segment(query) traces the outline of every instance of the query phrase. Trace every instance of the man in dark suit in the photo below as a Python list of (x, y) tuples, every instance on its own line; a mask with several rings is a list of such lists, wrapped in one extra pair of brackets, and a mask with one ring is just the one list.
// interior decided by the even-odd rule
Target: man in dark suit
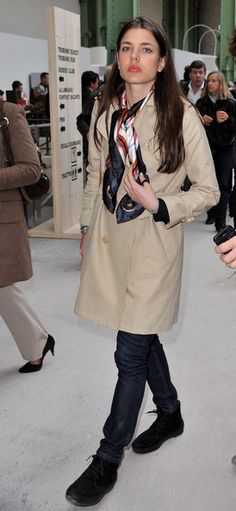
[(77, 118), (77, 128), (83, 137), (83, 151), (84, 157), (87, 163), (88, 153), (88, 135), (91, 119), (92, 110), (93, 108), (97, 90), (99, 86), (99, 78), (98, 74), (92, 71), (85, 71), (82, 75), (82, 110), (81, 114)]

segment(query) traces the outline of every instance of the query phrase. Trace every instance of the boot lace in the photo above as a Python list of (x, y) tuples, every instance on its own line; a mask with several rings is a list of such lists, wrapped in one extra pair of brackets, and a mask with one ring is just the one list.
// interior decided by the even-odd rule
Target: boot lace
[(93, 474), (96, 480), (99, 480), (104, 474), (104, 461), (96, 455), (91, 455), (85, 460), (87, 461), (91, 459), (92, 458), (93, 460), (90, 466), (88, 467), (91, 474)]
[(149, 429), (150, 430), (152, 431), (153, 430), (157, 431), (157, 427), (159, 432), (165, 430), (167, 423), (168, 425), (169, 419), (168, 415), (160, 413), (161, 412), (157, 409), (154, 409), (156, 410), (152, 410), (145, 413), (148, 414), (156, 414), (157, 416), (156, 420), (153, 422)]

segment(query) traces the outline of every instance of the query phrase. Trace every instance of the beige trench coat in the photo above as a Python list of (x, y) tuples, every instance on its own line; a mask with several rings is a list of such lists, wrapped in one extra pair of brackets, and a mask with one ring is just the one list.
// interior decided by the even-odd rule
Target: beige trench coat
[[(157, 172), (159, 164), (159, 153), (154, 151), (154, 138), (155, 112), (152, 96), (135, 120), (135, 127), (151, 184), (157, 196), (164, 200), (168, 209), (170, 221), (166, 226), (163, 222), (155, 222), (151, 213), (146, 210), (136, 219), (117, 225), (115, 216), (106, 209), (102, 200), (102, 185), (100, 175), (105, 170), (105, 160), (108, 153), (108, 141), (105, 123), (105, 114), (99, 118), (98, 128), (102, 145), (100, 150), (96, 148), (93, 138), (93, 130), (96, 106), (92, 116), (89, 144), (90, 151), (88, 173), (88, 181), (84, 192), (81, 217), (81, 225), (89, 225), (89, 233), (88, 244), (83, 258), (80, 287), (74, 311), (80, 316), (112, 328), (139, 334), (151, 334), (169, 330), (177, 320), (179, 303), (183, 257), (183, 236), (182, 223), (190, 221), (217, 203), (219, 199), (219, 192), (212, 158), (204, 128), (194, 108), (186, 102), (183, 126), (186, 156), (184, 164), (175, 173), (169, 174)], [(188, 192), (182, 192), (180, 188), (187, 173), (193, 185)], [(118, 193), (117, 204), (126, 191), (121, 184)], [(125, 174), (128, 169), (128, 164), (125, 169)], [(111, 113), (115, 110), (112, 106)]]
[(37, 182), (40, 176), (41, 170), (37, 152), (22, 107), (17, 105), (5, 102), (4, 105), (4, 113), (10, 121), (9, 128), (11, 140), (11, 146), (14, 158), (15, 165), (11, 167), (5, 167), (5, 152), (3, 146), (2, 134), (0, 128), (0, 262), (0, 287), (4, 287), (10, 285), (15, 282), (22, 281), (29, 279), (32, 275), (31, 257), (29, 245), (27, 228), (25, 220), (22, 200), (19, 192), (18, 187)]

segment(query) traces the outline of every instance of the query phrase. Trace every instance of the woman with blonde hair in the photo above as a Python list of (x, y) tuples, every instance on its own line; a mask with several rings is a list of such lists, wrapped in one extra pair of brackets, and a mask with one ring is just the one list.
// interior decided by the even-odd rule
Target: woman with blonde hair
[(219, 230), (225, 226), (226, 220), (227, 207), (231, 191), (232, 185), (233, 151), (233, 147), (235, 139), (235, 111), (236, 103), (229, 90), (224, 75), (219, 71), (213, 71), (208, 74), (206, 86), (202, 94), (202, 98), (197, 101), (196, 106), (202, 116), (213, 158), (215, 166), (216, 174), (220, 190), (220, 199), (219, 203), (208, 211), (208, 216), (206, 223), (215, 223), (216, 230)]

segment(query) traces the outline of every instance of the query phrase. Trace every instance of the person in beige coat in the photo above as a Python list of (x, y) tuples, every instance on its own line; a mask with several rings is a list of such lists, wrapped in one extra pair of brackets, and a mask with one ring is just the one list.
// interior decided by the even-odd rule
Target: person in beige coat
[[(118, 378), (110, 412), (103, 429), (104, 436), (92, 462), (82, 475), (67, 489), (66, 498), (75, 505), (94, 505), (116, 484), (117, 470), (123, 456), (125, 446), (129, 444), (133, 436), (147, 381), (152, 392), (158, 416), (149, 429), (137, 437), (132, 444), (133, 452), (141, 454), (156, 450), (169, 438), (180, 435), (184, 428), (177, 392), (171, 380), (167, 361), (158, 334), (170, 329), (177, 320), (183, 259), (183, 223), (191, 221), (219, 201), (219, 192), (212, 159), (204, 128), (194, 107), (180, 94), (176, 80), (169, 42), (161, 27), (151, 20), (140, 17), (125, 23), (118, 38), (116, 59), (101, 99), (94, 108), (90, 129), (88, 179), (83, 198), (81, 221), (82, 228), (81, 253), (83, 257), (80, 287), (74, 311), (80, 316), (118, 330), (115, 359), (118, 370)], [(188, 192), (181, 191), (181, 186), (187, 174), (193, 184)]]
[[(22, 292), (16, 283), (30, 279), (32, 274), (31, 256), (22, 200), (19, 187), (34, 183), (39, 180), (41, 169), (36, 148), (22, 107), (17, 105), (0, 100), (1, 121), (0, 126), (0, 262), (0, 315), (10, 330), (24, 359), (29, 361), (18, 370), (22, 373), (34, 372), (41, 369), (44, 357), (49, 350), (53, 353), (55, 341), (45, 328), (25, 298)], [(3, 131), (8, 126), (11, 147), (15, 165), (7, 166), (6, 156), (7, 152), (4, 144)]]

